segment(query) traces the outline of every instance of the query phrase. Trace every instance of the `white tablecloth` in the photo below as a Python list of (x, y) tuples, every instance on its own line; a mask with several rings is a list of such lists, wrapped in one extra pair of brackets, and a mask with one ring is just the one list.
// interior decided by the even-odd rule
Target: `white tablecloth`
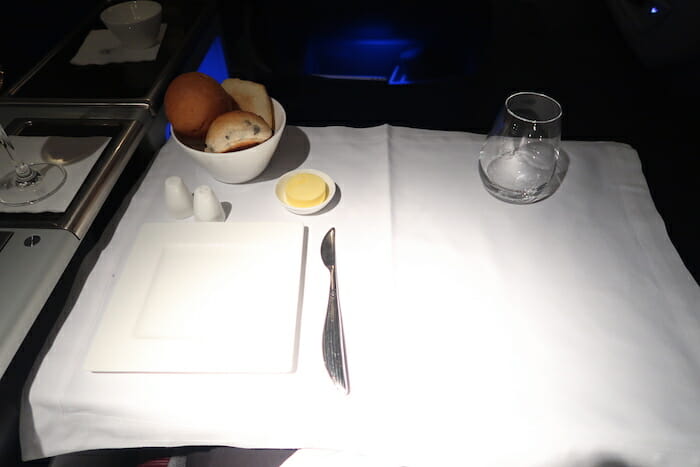
[[(482, 135), (381, 126), (372, 128), (287, 128), (271, 166), (258, 181), (237, 186), (218, 183), (170, 142), (163, 147), (30, 382), (21, 416), (22, 457), (29, 459), (88, 449), (149, 446), (224, 445), (251, 448), (319, 448), (343, 450), (396, 466), (460, 465), (479, 466), (590, 465), (601, 459), (624, 460), (636, 466), (684, 466), (700, 464), (700, 291), (672, 246), (646, 186), (637, 154), (627, 145), (604, 142), (564, 142), (570, 166), (559, 189), (548, 200), (521, 207), (497, 201), (483, 190), (476, 168)], [(134, 237), (143, 222), (168, 220), (163, 199), (163, 180), (170, 175), (181, 175), (190, 188), (209, 183), (222, 201), (232, 203), (228, 221), (303, 221), (309, 230), (298, 366), (294, 374), (94, 374), (83, 369), (83, 359)], [(346, 398), (332, 386), (322, 362), (321, 337), (329, 277), (317, 252), (323, 235), (333, 225), (337, 230), (339, 278), (352, 392)], [(324, 170), (336, 180), (341, 198), (330, 211), (302, 218), (283, 210), (272, 193), (276, 177), (298, 166)]]

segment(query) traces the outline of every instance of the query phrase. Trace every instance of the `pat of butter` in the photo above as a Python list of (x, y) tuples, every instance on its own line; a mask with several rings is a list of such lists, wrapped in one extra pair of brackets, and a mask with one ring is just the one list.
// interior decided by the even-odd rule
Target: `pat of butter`
[(304, 208), (316, 206), (324, 201), (327, 195), (327, 186), (324, 180), (320, 177), (314, 174), (308, 173), (299, 173), (292, 176), (286, 184), (284, 189), (285, 199), (288, 204), (294, 207)]

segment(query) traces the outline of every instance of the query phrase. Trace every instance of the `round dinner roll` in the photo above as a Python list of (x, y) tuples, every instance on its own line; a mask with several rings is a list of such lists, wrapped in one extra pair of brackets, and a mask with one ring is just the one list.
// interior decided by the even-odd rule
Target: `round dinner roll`
[(171, 82), (166, 91), (164, 101), (166, 115), (176, 133), (185, 137), (204, 140), (211, 123), (220, 115), (233, 109), (233, 100), (217, 81), (213, 78), (200, 72), (188, 72), (178, 76)]
[(223, 114), (217, 117), (212, 123), (207, 134), (205, 142), (205, 152), (222, 153), (244, 149), (256, 145), (265, 141), (272, 136), (272, 131), (268, 124), (259, 116), (251, 112), (239, 110), (235, 110)]

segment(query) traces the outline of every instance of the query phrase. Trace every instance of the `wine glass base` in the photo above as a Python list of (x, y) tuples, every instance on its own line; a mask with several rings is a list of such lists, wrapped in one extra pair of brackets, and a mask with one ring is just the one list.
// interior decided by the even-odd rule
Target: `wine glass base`
[(555, 191), (547, 183), (532, 189), (524, 190), (511, 190), (500, 186), (492, 182), (486, 175), (479, 164), (479, 173), (483, 184), (487, 192), (499, 200), (514, 204), (531, 204), (542, 200), (550, 196)]
[(65, 183), (67, 176), (66, 171), (62, 166), (54, 164), (41, 162), (37, 163), (28, 164), (31, 169), (37, 172), (37, 178), (31, 181), (18, 180), (15, 170), (0, 177), (0, 204), (8, 206), (23, 206), (33, 204), (47, 198), (57, 192)]

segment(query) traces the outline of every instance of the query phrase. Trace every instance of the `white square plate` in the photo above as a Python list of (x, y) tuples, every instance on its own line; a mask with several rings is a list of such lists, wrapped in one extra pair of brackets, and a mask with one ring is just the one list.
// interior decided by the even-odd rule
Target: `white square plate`
[(86, 359), (86, 369), (96, 372), (227, 372), (282, 373), (295, 371), (303, 268), (304, 226), (296, 223), (215, 223), (151, 223), (143, 225), (110, 298)]

